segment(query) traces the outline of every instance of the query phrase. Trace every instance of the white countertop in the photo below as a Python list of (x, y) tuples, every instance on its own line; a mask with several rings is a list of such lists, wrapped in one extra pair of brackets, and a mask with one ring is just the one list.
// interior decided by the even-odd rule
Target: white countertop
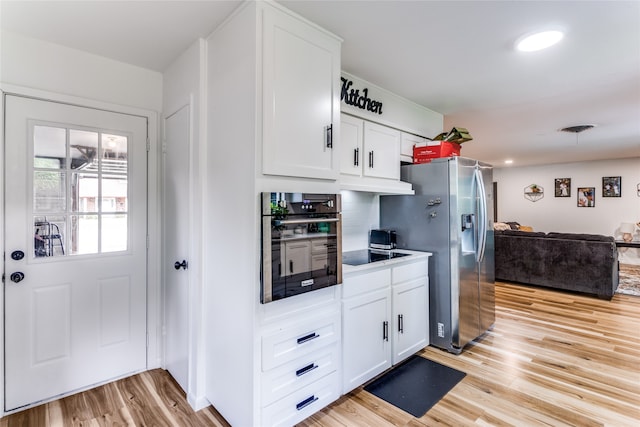
[(403, 257), (388, 259), (355, 266), (342, 263), (343, 272), (343, 276), (383, 267), (390, 267), (397, 264), (412, 262), (419, 259), (427, 258), (434, 255), (430, 252), (415, 251), (402, 249), (394, 249), (393, 252), (403, 253), (412, 255)]

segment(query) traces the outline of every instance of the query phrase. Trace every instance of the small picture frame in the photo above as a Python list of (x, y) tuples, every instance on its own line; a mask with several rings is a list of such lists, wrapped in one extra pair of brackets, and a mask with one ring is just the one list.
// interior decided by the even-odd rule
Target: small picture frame
[(602, 177), (602, 197), (621, 197), (621, 176), (615, 177)]
[(640, 183), (638, 183), (637, 186), (637, 196), (640, 197)]
[(555, 178), (555, 192), (554, 190), (555, 197), (571, 197), (571, 178)]
[(595, 207), (595, 187), (577, 187), (577, 207)]

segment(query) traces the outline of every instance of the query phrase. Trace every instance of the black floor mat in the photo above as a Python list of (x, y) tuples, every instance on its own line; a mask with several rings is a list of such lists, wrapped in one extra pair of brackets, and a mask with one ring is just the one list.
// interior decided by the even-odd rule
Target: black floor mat
[(461, 380), (465, 377), (465, 373), (415, 355), (365, 386), (365, 390), (418, 418), (420, 418)]

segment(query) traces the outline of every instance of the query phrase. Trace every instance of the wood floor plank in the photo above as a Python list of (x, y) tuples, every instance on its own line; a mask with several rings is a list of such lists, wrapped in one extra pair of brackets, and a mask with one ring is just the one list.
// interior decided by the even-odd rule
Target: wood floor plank
[[(466, 377), (422, 417), (417, 418), (374, 396), (360, 387), (300, 423), (299, 427), (366, 427), (503, 426), (570, 426), (589, 427), (594, 426), (637, 427), (640, 423), (640, 297), (616, 295), (609, 301), (573, 293), (506, 283), (496, 283), (496, 322), (493, 328), (456, 355), (431, 347), (420, 350), (419, 355), (467, 373)], [(212, 406), (195, 413), (187, 403), (185, 394), (167, 372), (158, 369), (120, 380), (111, 384), (10, 415), (0, 420), (0, 427), (135, 426), (200, 426), (231, 427)]]

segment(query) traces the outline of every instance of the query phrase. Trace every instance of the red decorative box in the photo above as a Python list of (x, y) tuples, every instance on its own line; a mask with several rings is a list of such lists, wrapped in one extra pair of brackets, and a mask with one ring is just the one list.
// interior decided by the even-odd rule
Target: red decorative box
[(460, 156), (461, 146), (460, 144), (456, 143), (440, 141), (431, 141), (435, 145), (418, 146), (414, 146), (413, 151), (413, 163), (425, 163), (434, 158), (448, 157), (453, 156)]

